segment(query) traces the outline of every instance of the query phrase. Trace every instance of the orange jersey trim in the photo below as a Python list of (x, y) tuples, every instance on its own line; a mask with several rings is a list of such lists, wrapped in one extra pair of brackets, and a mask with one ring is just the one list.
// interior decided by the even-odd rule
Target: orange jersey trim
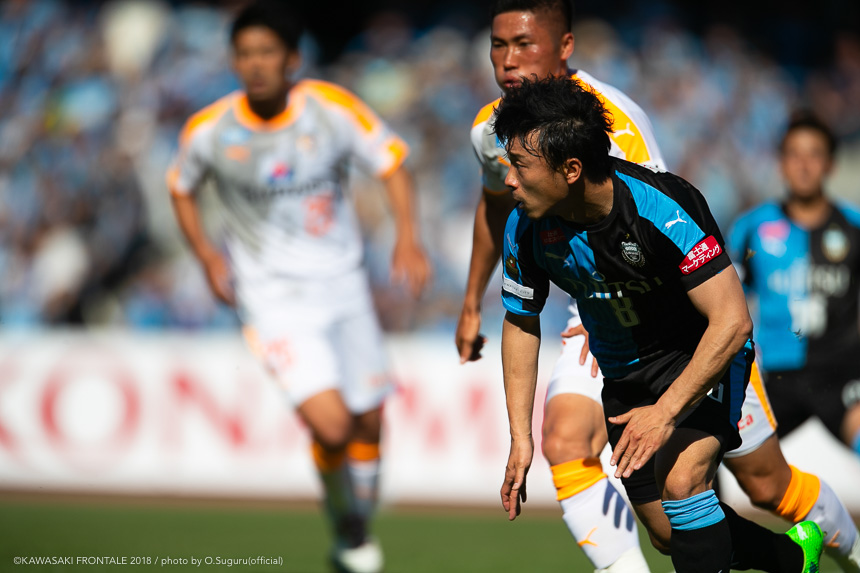
[(388, 143), (387, 148), (394, 158), (392, 165), (387, 169), (378, 175), (379, 179), (384, 180), (392, 176), (402, 165), (409, 152), (409, 147), (404, 141), (396, 137)]
[(595, 94), (612, 117), (612, 131), (608, 135), (623, 152), (627, 161), (642, 164), (648, 162), (651, 158), (645, 139), (636, 123), (620, 108), (595, 87), (587, 83), (575, 74), (570, 77), (579, 82), (581, 86)]
[(189, 142), (194, 133), (203, 125), (217, 121), (221, 117), (232, 107), (238, 94), (233, 93), (220, 99), (192, 115), (186, 123), (180, 135), (180, 144), (184, 146)]
[(364, 131), (371, 132), (379, 127), (379, 121), (374, 113), (366, 104), (353, 94), (340, 86), (319, 80), (304, 80), (303, 84), (310, 92), (328, 102), (348, 110), (349, 114)]
[(777, 423), (775, 415), (773, 412), (763, 385), (760, 373), (756, 362), (754, 362), (751, 369), (751, 373), (749, 382), (752, 386), (761, 404), (766, 417), (772, 429), (777, 429)]
[(236, 99), (234, 107), (234, 113), (238, 121), (245, 127), (254, 131), (272, 131), (285, 128), (295, 121), (295, 120), (304, 108), (304, 102), (303, 98), (299, 97), (295, 86), (291, 91), (289, 102), (285, 109), (277, 115), (267, 120), (260, 117), (253, 112), (250, 106), (247, 96), (243, 93)]
[(501, 99), (501, 97), (483, 107), (478, 113), (474, 121), (472, 126), (473, 128), (479, 124), (488, 121), (494, 112)]

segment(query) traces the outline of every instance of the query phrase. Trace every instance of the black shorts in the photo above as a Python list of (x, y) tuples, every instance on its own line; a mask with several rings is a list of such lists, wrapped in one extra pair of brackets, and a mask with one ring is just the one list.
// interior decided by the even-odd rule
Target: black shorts
[(766, 388), (774, 414), (778, 423), (777, 432), (780, 437), (787, 435), (811, 417), (818, 417), (832, 435), (842, 442), (841, 426), (848, 408), (852, 406), (860, 395), (860, 372), (850, 372), (845, 369), (803, 369), (794, 371), (768, 372), (763, 374)]
[[(749, 381), (754, 355), (753, 349), (745, 348), (739, 352), (715, 389), (681, 419), (676, 427), (700, 430), (716, 437), (721, 445), (719, 456), (740, 446), (741, 440), (738, 428), (746, 387)], [(660, 396), (650, 392), (645, 384), (638, 385), (606, 379), (602, 396), (610, 445), (614, 449), (621, 437), (625, 426), (610, 424), (607, 418), (625, 413), (634, 408), (654, 404)], [(647, 463), (628, 478), (621, 478), (631, 503), (642, 504), (661, 499), (661, 492), (657, 485), (655, 474), (655, 455)], [(686, 363), (666, 374), (668, 385), (677, 377), (686, 365)]]

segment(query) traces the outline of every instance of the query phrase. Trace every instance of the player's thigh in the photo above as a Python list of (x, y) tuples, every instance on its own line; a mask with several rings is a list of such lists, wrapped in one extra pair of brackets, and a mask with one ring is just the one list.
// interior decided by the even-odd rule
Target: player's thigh
[(774, 510), (783, 498), (791, 480), (791, 470), (782, 453), (778, 439), (776, 435), (772, 435), (757, 448), (741, 456), (726, 456), (723, 463), (735, 477), (740, 487), (748, 496), (753, 504), (768, 510)]
[(756, 364), (753, 364), (749, 382), (745, 391), (740, 420), (738, 426), (742, 444), (737, 448), (724, 454), (726, 460), (739, 457), (746, 456), (760, 447), (772, 436), (776, 435), (777, 421), (768, 398), (763, 382)]
[(384, 338), (375, 313), (369, 305), (344, 318), (338, 323), (333, 336), (333, 345), (338, 358), (341, 382), (340, 389), (348, 409), (354, 414), (358, 415), (380, 408), (385, 398), (394, 389), (393, 380), (389, 370)]
[(657, 550), (664, 554), (668, 554), (670, 549), (671, 531), (671, 526), (667, 517), (664, 511), (660, 500), (656, 500), (645, 503), (632, 503), (633, 508), (640, 521), (646, 529), (652, 544)]
[(274, 310), (270, 316), (248, 325), (243, 330), (250, 350), (263, 364), (283, 391), (293, 406), (297, 408), (313, 396), (331, 390), (339, 390), (341, 374), (332, 338), (332, 325), (334, 321), (322, 313), (315, 313), (309, 309), (288, 309)]

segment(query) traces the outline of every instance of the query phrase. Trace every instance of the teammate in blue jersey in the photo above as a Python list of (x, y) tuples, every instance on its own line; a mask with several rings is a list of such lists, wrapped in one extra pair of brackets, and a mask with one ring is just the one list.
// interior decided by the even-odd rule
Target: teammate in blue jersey
[(664, 510), (671, 525), (671, 555), (676, 571), (704, 573), (753, 568), (768, 571), (817, 571), (824, 536), (815, 522), (802, 522), (782, 536), (742, 518), (716, 498), (711, 484), (723, 454), (741, 444), (738, 428), (743, 397), (753, 363), (752, 326), (740, 282), (723, 245), (723, 238), (701, 194), (684, 179), (608, 156), (610, 119), (599, 98), (569, 78), (552, 77), (541, 80), (527, 80), (504, 96), (496, 113), (495, 130), (507, 148), (510, 165), (506, 181), (519, 205), (510, 215), (505, 231), (503, 301), (507, 309), (502, 338), (503, 367), (512, 442), (501, 498), (511, 517), (517, 515), (534, 449), (531, 432), (540, 332), (539, 318), (551, 281), (577, 299), (593, 352), (605, 375), (602, 395), (616, 476), (620, 477), (638, 514), (653, 515), (655, 506)]
[(786, 435), (812, 416), (817, 416), (832, 434), (860, 453), (860, 310), (860, 209), (847, 203), (833, 201), (826, 196), (824, 183), (832, 168), (836, 142), (828, 127), (808, 112), (801, 112), (790, 122), (780, 148), (780, 165), (787, 189), (787, 198), (766, 203), (740, 216), (730, 233), (729, 246), (733, 259), (740, 262), (747, 292), (757, 300), (757, 338), (760, 344), (760, 359), (773, 409), (779, 423), (777, 430), (780, 436)]

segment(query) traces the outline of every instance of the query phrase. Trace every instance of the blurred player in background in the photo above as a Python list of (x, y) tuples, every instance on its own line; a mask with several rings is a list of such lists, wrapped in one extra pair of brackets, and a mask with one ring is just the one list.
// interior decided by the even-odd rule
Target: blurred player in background
[[(617, 506), (622, 519), (616, 520), (614, 511), (606, 511), (605, 501), (614, 498), (621, 504), (621, 497), (602, 469), (598, 458), (607, 441), (600, 395), (602, 386), (594, 363), (587, 365), (587, 337), (582, 345), (570, 337), (586, 334), (573, 302), (561, 357), (553, 370), (545, 402), (542, 450), (551, 467), (566, 527), (598, 570), (635, 572), (647, 571), (629, 508)], [(613, 117), (610, 155), (663, 168), (663, 161), (646, 114), (624, 94), (580, 70), (568, 70), (567, 61), (574, 49), (570, 26), (573, 8), (566, 0), (499, 0), (493, 7), (491, 57), (497, 82), (504, 92), (520, 84), (525, 76), (569, 75), (593, 89)], [(774, 432), (775, 424), (756, 370), (747, 389), (741, 424), (742, 445), (723, 460), (754, 504), (795, 523), (804, 519), (815, 520), (829, 535), (828, 553), (847, 571), (860, 572), (860, 537), (849, 514), (828, 485), (814, 476), (787, 465)], [(457, 329), (456, 342), (462, 362), (479, 359), (484, 339), (480, 333), (482, 295), (502, 254), (504, 225), (515, 203), (504, 181), (509, 166), (504, 148), (495, 137), (492, 115), (498, 100), (484, 107), (476, 118), (470, 135), (481, 166), (483, 187), (476, 212), (472, 254), (466, 293)], [(646, 522), (656, 547), (668, 552), (670, 526), (661, 510)], [(558, 239), (547, 236), (547, 243)]]
[(786, 200), (768, 202), (742, 215), (735, 224), (729, 237), (735, 260), (740, 264), (747, 290), (757, 301), (761, 363), (772, 407), (779, 422), (778, 431), (780, 436), (790, 433), (810, 417), (817, 416), (835, 437), (851, 447), (860, 455), (860, 291), (860, 209), (850, 204), (829, 200), (823, 186), (833, 167), (836, 140), (827, 126), (809, 112), (800, 112), (791, 119), (780, 147), (780, 164), (787, 191)]
[[(288, 79), (300, 64), (298, 45), (302, 27), (282, 2), (262, 1), (247, 6), (237, 15), (231, 30), (234, 69), (243, 87), (190, 117), (181, 135), (180, 148), (167, 177), (178, 221), (204, 271), (214, 294), (223, 302), (236, 307), (250, 346), (280, 383), (313, 437), (313, 455), (324, 487), (326, 508), (335, 532), (334, 566), (345, 571), (376, 572), (384, 567), (379, 543), (368, 534), (368, 522), (375, 504), (378, 486), (381, 405), (392, 387), (362, 259), (362, 239), (345, 185), (349, 162), (355, 160), (361, 167), (383, 180), (398, 230), (392, 260), (392, 276), (406, 280), (415, 297), (423, 290), (431, 269), (419, 241), (413, 206), (412, 180), (403, 163), (408, 147), (366, 105), (344, 89), (326, 82)], [(206, 180), (213, 181), (226, 212), (228, 258), (206, 237), (195, 197)]]
[(507, 148), (510, 165), (506, 181), (519, 204), (511, 214), (505, 227), (503, 301), (506, 312), (502, 340), (502, 357), (512, 445), (501, 492), (503, 504), (512, 520), (520, 512), (520, 495), (533, 457), (532, 418), (540, 341), (540, 316), (552, 282), (576, 298), (595, 354), (605, 375), (602, 394), (616, 472), (639, 513), (665, 512), (671, 523), (671, 558), (677, 573), (724, 573), (731, 568), (793, 573), (817, 573), (824, 534), (812, 520), (798, 523), (784, 536), (744, 519), (718, 500), (711, 485), (724, 452), (741, 445), (738, 422), (754, 358), (752, 325), (741, 284), (723, 247), (723, 238), (701, 194), (682, 178), (609, 156), (611, 119), (595, 94), (573, 79), (561, 76), (527, 80), (504, 96), (495, 115), (496, 132)]

